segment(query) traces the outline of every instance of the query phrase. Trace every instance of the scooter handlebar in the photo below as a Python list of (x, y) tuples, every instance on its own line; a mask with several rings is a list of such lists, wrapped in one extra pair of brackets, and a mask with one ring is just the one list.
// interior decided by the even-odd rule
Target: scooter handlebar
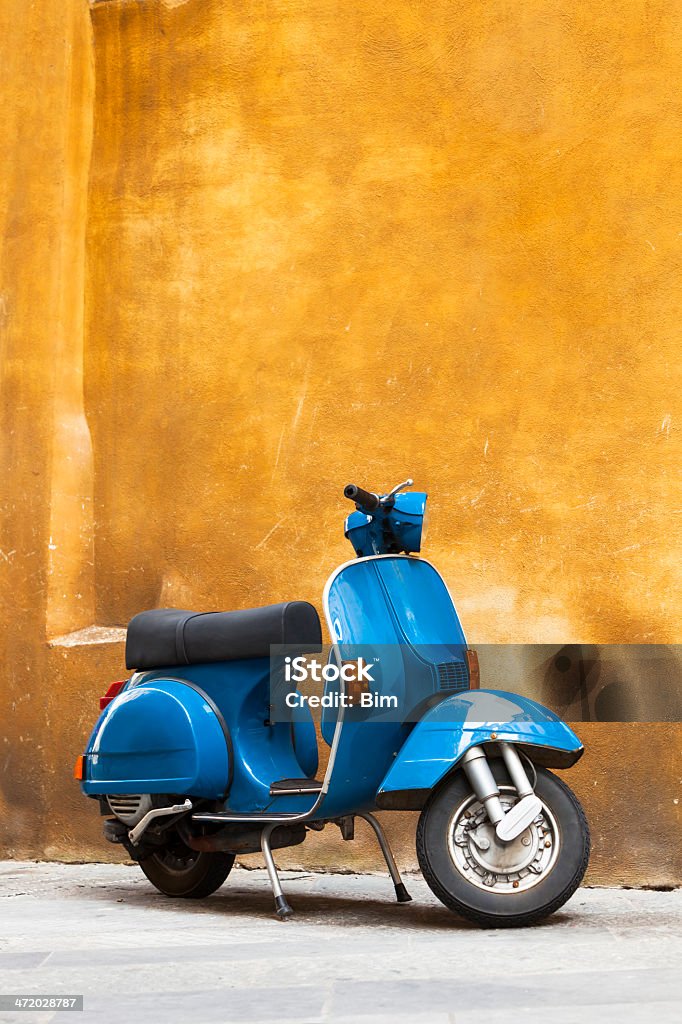
[(348, 484), (344, 489), (344, 496), (354, 502), (368, 512), (376, 511), (380, 505), (380, 500), (378, 495), (363, 489), (353, 484)]

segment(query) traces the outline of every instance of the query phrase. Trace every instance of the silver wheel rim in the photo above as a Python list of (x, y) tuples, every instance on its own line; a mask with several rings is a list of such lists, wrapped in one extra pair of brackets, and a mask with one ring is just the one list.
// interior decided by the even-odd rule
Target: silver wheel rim
[[(547, 806), (543, 803), (540, 813), (523, 833), (510, 843), (503, 843), (499, 840), (483, 806), (473, 794), (458, 806), (451, 816), (448, 825), (448, 846), (451, 859), (460, 874), (470, 883), (485, 891), (501, 894), (514, 894), (531, 889), (546, 878), (556, 863), (560, 846), (560, 834), (556, 820)], [(517, 802), (518, 796), (514, 787), (500, 786), (500, 799), (505, 812)]]

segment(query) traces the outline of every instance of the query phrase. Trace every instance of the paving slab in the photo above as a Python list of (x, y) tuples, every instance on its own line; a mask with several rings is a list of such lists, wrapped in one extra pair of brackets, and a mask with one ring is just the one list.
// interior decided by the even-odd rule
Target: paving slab
[(682, 893), (615, 889), (580, 889), (565, 908), (544, 923), (529, 929), (481, 930), (453, 915), (433, 897), (420, 875), (405, 877), (415, 901), (399, 906), (387, 876), (282, 872), (283, 885), (296, 914), (286, 923), (274, 919), (266, 872), (236, 868), (220, 891), (202, 902), (171, 900), (157, 893), (136, 866), (0, 862), (0, 995), (84, 995), (83, 1012), (0, 1011), (0, 1023), (111, 1024), (129, 1020), (145, 1024), (305, 1022), (425, 1024), (500, 1024), (532, 1017), (558, 1024), (680, 1022), (682, 1015)]

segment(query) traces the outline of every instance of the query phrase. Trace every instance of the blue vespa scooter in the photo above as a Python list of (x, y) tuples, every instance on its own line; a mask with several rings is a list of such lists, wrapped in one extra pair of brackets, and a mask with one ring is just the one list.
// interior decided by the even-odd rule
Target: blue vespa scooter
[[(300, 844), (309, 831), (336, 824), (345, 840), (353, 839), (355, 818), (363, 819), (374, 829), (401, 903), (410, 901), (375, 810), (420, 810), (416, 842), (422, 874), (437, 897), (450, 909), (484, 926), (519, 926), (534, 923), (562, 906), (579, 885), (587, 866), (590, 844), (587, 822), (575, 794), (548, 769), (571, 767), (584, 751), (579, 739), (555, 714), (531, 700), (502, 691), (479, 689), (477, 657), (467, 646), (448, 588), (432, 564), (419, 557), (427, 494), (404, 491), (411, 479), (381, 496), (349, 484), (343, 493), (357, 505), (344, 527), (358, 557), (336, 569), (325, 586), (323, 603), (332, 645), (321, 671), (322, 630), (316, 609), (304, 601), (223, 613), (163, 609), (142, 612), (129, 623), (125, 655), (131, 678), (111, 686), (101, 701), (102, 712), (75, 771), (85, 795), (99, 800), (107, 840), (121, 844), (162, 894), (198, 898), (210, 895), (225, 881), (238, 854), (263, 851), (280, 918), (290, 916), (271, 850)], [(322, 707), (321, 736), (330, 749), (326, 769), (319, 780), (316, 730), (310, 708), (316, 702)], [(324, 684), (321, 696), (307, 695), (297, 682), (312, 662)]]

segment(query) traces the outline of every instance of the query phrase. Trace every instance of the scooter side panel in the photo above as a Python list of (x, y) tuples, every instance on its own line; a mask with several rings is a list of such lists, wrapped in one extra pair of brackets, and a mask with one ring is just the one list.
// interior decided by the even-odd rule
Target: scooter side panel
[(214, 710), (200, 693), (176, 680), (157, 678), (143, 684), (125, 689), (105, 710), (97, 724), (86, 749), (86, 776), (81, 788), (86, 795), (140, 793), (159, 793), (198, 796), (217, 799), (223, 797), (228, 787), (230, 772), (230, 757), (223, 728)]
[(262, 810), (270, 804), (270, 784), (280, 778), (296, 778), (308, 773), (313, 774), (317, 765), (317, 749), (314, 728), (305, 730), (306, 722), (305, 711), (300, 711), (301, 730), (284, 720), (267, 726), (270, 715), (270, 660), (266, 658), (180, 667), (176, 671), (199, 686), (216, 704), (223, 716), (231, 738), (233, 758), (233, 776), (227, 800), (229, 809), (239, 813), (250, 813)]
[[(565, 767), (578, 760), (583, 751), (581, 742), (572, 730), (553, 712), (530, 699), (504, 691), (488, 690), (474, 690), (448, 697), (428, 712), (411, 733), (379, 787), (378, 795), (403, 790), (432, 790), (471, 746), (496, 740), (544, 748), (561, 753), (557, 758), (557, 766)], [(551, 765), (551, 757), (543, 757), (543, 763)]]
[[(250, 813), (265, 809), (271, 802), (269, 790), (271, 782), (281, 778), (296, 778), (305, 775), (313, 776), (317, 767), (317, 744), (314, 725), (308, 709), (301, 709), (294, 724), (284, 721), (267, 725), (270, 714), (270, 658), (261, 658), (183, 666), (170, 669), (151, 670), (134, 678), (128, 685), (133, 690), (171, 679), (183, 687), (183, 694), (197, 687), (218, 710), (226, 727), (231, 755), (231, 778), (226, 804), (229, 809), (241, 813)], [(226, 797), (223, 790), (219, 799)]]

